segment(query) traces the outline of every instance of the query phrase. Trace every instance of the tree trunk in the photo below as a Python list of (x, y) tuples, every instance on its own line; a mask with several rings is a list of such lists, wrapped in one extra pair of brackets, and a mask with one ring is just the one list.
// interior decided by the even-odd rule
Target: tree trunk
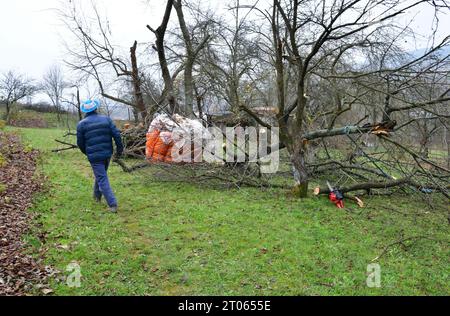
[(58, 103), (58, 100), (55, 106), (57, 115), (57, 120), (59, 125), (60, 124), (62, 119), (61, 116), (62, 112), (60, 107)]
[(155, 34), (156, 38), (155, 48), (158, 54), (158, 58), (165, 86), (163, 93), (163, 96), (168, 102), (171, 112), (174, 113), (177, 111), (177, 104), (176, 99), (174, 93), (174, 87), (173, 80), (171, 76), (166, 57), (164, 44), (165, 40), (165, 35), (171, 14), (174, 0), (168, 0), (166, 6), (164, 17), (162, 23), (158, 28), (159, 29), (154, 30), (147, 24), (147, 28)]
[(130, 52), (132, 65), (132, 77), (134, 92), (135, 101), (137, 109), (140, 113), (143, 123), (145, 123), (147, 118), (147, 113), (142, 91), (141, 88), (141, 81), (138, 66), (136, 54), (137, 45), (137, 41), (135, 41), (133, 46), (130, 48)]
[(139, 113), (138, 111), (134, 106), (132, 110), (133, 112), (134, 123), (137, 124), (135, 125), (139, 124)]
[(420, 154), (422, 158), (428, 159), (429, 157), (429, 148), (430, 136), (429, 131), (427, 126), (427, 122), (424, 122), (424, 124), (425, 124), (421, 130), (422, 136), (421, 134), (420, 149)]
[(199, 115), (199, 117), (198, 117), (202, 123), (205, 127), (208, 127), (205, 121), (204, 120), (203, 103), (202, 105), (203, 100), (203, 96), (199, 94), (199, 92), (195, 85), (194, 84), (194, 88), (196, 99), (197, 107)]
[[(446, 135), (447, 151), (447, 168), (450, 169), (450, 129), (446, 127)], [(449, 211), (450, 213), (450, 210)]]
[(188, 60), (185, 67), (184, 73), (185, 85), (184, 83), (185, 91), (185, 113), (188, 117), (193, 118), (194, 118), (194, 92), (193, 71), (193, 62), (192, 60)]
[(77, 109), (79, 120), (80, 122), (83, 118), (82, 112), (81, 110), (81, 106), (80, 91), (78, 87), (77, 88)]
[(293, 172), (295, 183), (294, 187), (293, 192), (295, 196), (301, 198), (305, 198), (308, 196), (309, 184), (309, 177), (306, 164), (306, 149), (301, 139), (296, 139), (295, 143), (292, 147), (291, 158), (293, 168)]
[(180, 27), (183, 37), (184, 42), (186, 47), (186, 60), (184, 72), (184, 90), (185, 98), (184, 111), (186, 115), (192, 118), (194, 117), (194, 113), (193, 109), (194, 103), (194, 93), (193, 70), (194, 62), (195, 60), (193, 44), (185, 18), (183, 10), (183, 6), (181, 0), (174, 1), (174, 6), (177, 14)]
[(6, 102), (6, 112), (4, 117), (6, 122), (6, 124), (10, 125), (10, 120), (11, 104), (8, 102)]

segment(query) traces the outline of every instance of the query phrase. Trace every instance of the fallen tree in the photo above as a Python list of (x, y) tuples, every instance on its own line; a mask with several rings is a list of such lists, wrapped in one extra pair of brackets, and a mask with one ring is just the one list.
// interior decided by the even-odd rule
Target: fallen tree
[[(421, 192), (426, 193), (432, 193), (434, 190), (443, 194), (448, 198), (450, 198), (447, 192), (450, 190), (450, 184), (444, 187), (431, 185), (423, 185), (416, 182), (409, 178), (404, 178), (404, 179), (382, 182), (372, 182), (360, 183), (346, 187), (338, 188), (342, 193), (346, 193), (358, 191), (369, 191), (373, 189), (387, 189), (395, 187), (408, 186), (416, 189)], [(331, 193), (330, 189), (327, 187), (321, 187), (320, 190), (320, 194), (324, 194), (327, 195)]]
[[(366, 190), (385, 190), (409, 187), (423, 193), (438, 192), (448, 197), (449, 161), (433, 156), (431, 146), (449, 130), (449, 92), (450, 56), (446, 50), (450, 45), (450, 36), (444, 36), (422, 51), (411, 54), (402, 42), (415, 41), (417, 31), (401, 24), (399, 17), (407, 11), (431, 8), (438, 18), (448, 7), (444, 1), (397, 1), (389, 4), (374, 0), (329, 2), (325, 1), (274, 0), (266, 5), (258, 3), (252, 6), (232, 4), (234, 26), (212, 13), (205, 15), (189, 1), (170, 1), (166, 2), (163, 20), (157, 29), (146, 26), (155, 36), (155, 44), (151, 46), (156, 52), (164, 88), (159, 95), (147, 94), (143, 108), (141, 97), (145, 67), (139, 67), (136, 58), (136, 42), (131, 51), (131, 69), (116, 55), (105, 30), (104, 22), (94, 9), (102, 42), (94, 37), (94, 27), (86, 28), (81, 21), (69, 15), (76, 26), (74, 31), (82, 41), (81, 50), (71, 50), (74, 60), (71, 64), (73, 68), (97, 80), (101, 91), (105, 93), (99, 70), (109, 66), (118, 77), (128, 78), (130, 99), (111, 98), (146, 112), (143, 126), (124, 131), (127, 156), (143, 159), (148, 120), (155, 112), (172, 114), (183, 111), (193, 116), (204, 112), (205, 100), (225, 106), (238, 123), (243, 115), (257, 126), (280, 129), (280, 143), (268, 149), (268, 155), (284, 148), (288, 158), (283, 162), (291, 167), (296, 195), (306, 197), (310, 191), (309, 182), (322, 182), (331, 178), (347, 192)], [(180, 29), (171, 30), (169, 26), (174, 11), (177, 15)], [(121, 162), (121, 167), (128, 172), (142, 169), (143, 163), (133, 168)], [(175, 48), (182, 47), (185, 54), (179, 54)], [(184, 73), (184, 82), (177, 77)], [(188, 13), (193, 20), (189, 26)], [(437, 151), (445, 148), (434, 145)], [(197, 93), (197, 106), (193, 101)]]

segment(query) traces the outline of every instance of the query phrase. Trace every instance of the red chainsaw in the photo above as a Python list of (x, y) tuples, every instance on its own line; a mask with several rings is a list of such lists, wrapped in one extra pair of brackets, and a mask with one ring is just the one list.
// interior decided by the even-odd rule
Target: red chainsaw
[(333, 188), (329, 182), (327, 180), (327, 184), (330, 191), (329, 197), (330, 201), (336, 205), (339, 209), (343, 209), (344, 207), (344, 196), (342, 192), (337, 189)]

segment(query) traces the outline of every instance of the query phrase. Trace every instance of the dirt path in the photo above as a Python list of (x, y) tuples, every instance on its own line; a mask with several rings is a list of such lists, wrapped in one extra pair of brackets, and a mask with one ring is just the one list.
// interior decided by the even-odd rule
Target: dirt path
[(17, 135), (0, 132), (0, 295), (24, 295), (30, 293), (36, 286), (44, 288), (50, 270), (42, 266), (41, 261), (27, 254), (26, 247), (23, 240), (24, 236), (29, 232), (32, 224), (33, 215), (27, 211), (31, 204), (34, 193), (40, 190), (42, 184), (35, 178), (37, 151), (28, 152), (23, 148)]

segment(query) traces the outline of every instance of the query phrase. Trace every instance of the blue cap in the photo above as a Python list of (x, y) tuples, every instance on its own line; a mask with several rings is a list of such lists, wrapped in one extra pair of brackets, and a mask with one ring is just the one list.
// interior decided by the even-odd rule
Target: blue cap
[(83, 103), (81, 106), (81, 111), (84, 113), (88, 113), (92, 112), (96, 110), (100, 107), (100, 101), (96, 100), (88, 100), (84, 102)]

